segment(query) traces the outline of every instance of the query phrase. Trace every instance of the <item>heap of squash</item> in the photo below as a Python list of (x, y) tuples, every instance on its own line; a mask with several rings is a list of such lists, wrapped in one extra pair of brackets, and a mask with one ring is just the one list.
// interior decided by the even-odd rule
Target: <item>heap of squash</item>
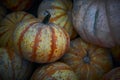
[(120, 80), (120, 34), (119, 36), (120, 28), (120, 0), (1, 0), (0, 7), (0, 80)]

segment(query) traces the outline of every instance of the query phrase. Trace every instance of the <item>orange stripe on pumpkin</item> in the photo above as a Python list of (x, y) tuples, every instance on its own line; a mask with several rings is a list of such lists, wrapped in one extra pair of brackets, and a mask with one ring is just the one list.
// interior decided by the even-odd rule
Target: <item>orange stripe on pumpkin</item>
[(54, 9), (63, 10), (65, 11), (65, 9), (57, 6), (52, 5), (54, 6), (52, 6)]
[(57, 39), (57, 35), (56, 37), (54, 29), (53, 27), (49, 27), (51, 31), (52, 35), (51, 46), (51, 50), (49, 56), (48, 61), (50, 61), (54, 53), (54, 50), (58, 49), (57, 48), (56, 43)]
[(33, 48), (33, 52), (31, 57), (33, 61), (36, 59), (37, 53), (36, 55), (37, 48), (39, 44), (40, 40), (39, 36), (41, 36), (41, 32), (42, 30), (43, 29), (39, 28), (37, 34), (36, 32), (36, 36), (34, 42)]
[(61, 14), (55, 17), (50, 19), (50, 22), (54, 22), (55, 21), (61, 17), (66, 15), (66, 13), (62, 13), (64, 14)]
[(67, 33), (64, 29), (60, 27), (64, 33), (66, 37), (66, 43), (64, 52), (66, 52), (70, 45), (69, 42), (70, 44), (70, 39), (68, 34)]
[(30, 27), (36, 23), (38, 22), (34, 22), (30, 24), (24, 29), (26, 30), (23, 30), (23, 33), (22, 31), (20, 37), (18, 41), (18, 46), (19, 52), (21, 55), (22, 57), (22, 52), (21, 43), (23, 39), (24, 35)]
[[(53, 65), (52, 64), (50, 69), (48, 66), (46, 70), (49, 70), (45, 72), (44, 72), (40, 78), (38, 79), (41, 80), (45, 80), (43, 79), (47, 76), (50, 76), (56, 72), (56, 71), (65, 70), (72, 70), (68, 67), (64, 66), (56, 66), (56, 67)], [(52, 68), (52, 66), (53, 66), (53, 67)], [(41, 70), (42, 70), (42, 69), (41, 68)]]
[(22, 16), (21, 21), (29, 14), (27, 13), (26, 13)]

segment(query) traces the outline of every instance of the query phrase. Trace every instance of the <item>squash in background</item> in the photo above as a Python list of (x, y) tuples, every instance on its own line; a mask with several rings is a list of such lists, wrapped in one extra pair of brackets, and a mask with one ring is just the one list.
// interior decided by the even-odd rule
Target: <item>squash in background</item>
[(31, 78), (31, 80), (78, 80), (75, 74), (69, 66), (63, 63), (59, 62), (53, 62), (55, 63), (48, 64), (42, 67), (40, 67), (37, 69), (36, 69)]
[(85, 42), (79, 38), (76, 39), (72, 41), (71, 42), (69, 51), (66, 53), (65, 54), (61, 59), (61, 61), (66, 63), (67, 64), (72, 67), (72, 68), (79, 78), (79, 80), (100, 80), (105, 73), (112, 69), (113, 65), (110, 55), (107, 53), (106, 49), (104, 49), (100, 47), (90, 44)]
[(72, 14), (71, 16), (72, 10), (72, 4), (71, 0), (43, 0), (39, 6), (38, 11), (38, 15), (39, 19), (43, 20), (46, 15), (47, 15), (46, 10), (50, 12), (51, 16), (50, 22), (54, 23), (64, 28), (69, 34), (71, 39), (75, 38), (77, 34), (74, 29), (73, 27), (72, 20)]
[(93, 44), (100, 45), (98, 46), (106, 47), (110, 48), (116, 45), (116, 44), (120, 44), (120, 34), (119, 36), (120, 28), (120, 0), (74, 0), (73, 9), (73, 14), (72, 12), (73, 16), (72, 15), (73, 19), (73, 23), (76, 30), (78, 32), (82, 39), (84, 39), (84, 40)]
[(117, 67), (113, 69), (104, 75), (102, 80), (120, 80), (120, 67)]
[(20, 11), (25, 10), (30, 8), (33, 3), (33, 0), (23, 0), (25, 1), (21, 0), (2, 0), (2, 2), (5, 6), (6, 7), (11, 10), (16, 11)]
[(2, 79), (3, 80), (28, 80), (31, 75), (32, 75), (33, 69), (33, 64), (32, 63), (25, 60), (18, 56), (14, 51), (14, 50), (7, 48), (0, 48), (0, 75)]
[(6, 47), (6, 46), (11, 48), (12, 46), (13, 48), (13, 34), (14, 30), (19, 22), (23, 21), (24, 20), (36, 18), (34, 16), (28, 13), (21, 11), (17, 11), (19, 12), (14, 12), (7, 15), (6, 16), (1, 22), (0, 25), (0, 47)]
[(15, 30), (14, 34), (14, 38), (15, 50), (22, 56), (26, 59), (34, 62), (40, 63), (44, 63), (53, 62), (59, 59), (65, 52), (69, 46), (69, 43), (70, 41), (68, 33), (62, 28), (57, 25), (53, 24), (54, 23), (49, 23), (50, 13), (48, 12), (49, 13), (45, 18), (43, 21), (43, 22), (38, 21), (40, 20), (35, 19), (24, 21), (19, 24)]

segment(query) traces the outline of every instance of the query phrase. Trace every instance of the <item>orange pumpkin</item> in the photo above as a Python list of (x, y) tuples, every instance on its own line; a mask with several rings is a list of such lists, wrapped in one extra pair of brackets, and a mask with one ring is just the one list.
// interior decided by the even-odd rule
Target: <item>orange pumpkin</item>
[(25, 60), (18, 56), (14, 51), (14, 50), (7, 48), (0, 48), (0, 76), (2, 80), (29, 80), (29, 78), (32, 74), (33, 70), (33, 66), (32, 63)]
[(36, 19), (29, 20), (21, 22), (17, 27), (14, 33), (14, 42), (16, 51), (22, 56), (27, 59), (34, 62), (41, 63), (52, 62), (58, 60), (65, 52), (69, 46), (69, 36), (65, 30), (58, 26), (54, 24), (50, 23), (49, 24), (47, 20), (46, 20), (50, 14), (48, 14), (43, 21), (44, 22), (40, 22)]
[(69, 66), (63, 63), (59, 62), (53, 62), (55, 63), (48, 64), (42, 67), (40, 67), (37, 69), (36, 69), (31, 78), (31, 80), (78, 80), (75, 74)]
[(72, 20), (72, 14), (71, 16), (72, 10), (72, 4), (71, 0), (43, 0), (40, 5), (38, 9), (38, 15), (39, 19), (43, 20), (47, 13), (46, 14), (46, 10), (50, 12), (51, 15), (50, 22), (54, 23), (64, 28), (69, 34), (71, 39), (75, 38), (76, 37), (76, 33), (73, 27)]
[(32, 15), (22, 11), (17, 11), (19, 12), (14, 12), (9, 14), (4, 18), (0, 24), (0, 47), (7, 47), (5, 46), (12, 47), (13, 45), (13, 35), (14, 29), (15, 29), (17, 24), (22, 21), (25, 20), (29, 19), (33, 19), (35, 17)]
[(117, 67), (113, 69), (104, 75), (102, 80), (120, 80), (120, 67)]
[(118, 44), (120, 45), (120, 34), (119, 36), (120, 28), (120, 0), (74, 0), (73, 13), (73, 23), (76, 30), (78, 32), (82, 39), (84, 39), (84, 40), (93, 44), (100, 45), (98, 46), (106, 47), (110, 48)]
[(72, 41), (71, 42), (69, 51), (66, 53), (65, 54), (61, 59), (61, 61), (66, 63), (67, 64), (72, 67), (72, 68), (79, 78), (79, 80), (97, 80), (101, 79), (103, 75), (111, 69), (112, 69), (112, 61), (110, 56), (105, 49), (102, 48), (91, 44), (87, 43), (83, 41), (79, 38), (76, 39)]
[(33, 0), (23, 0), (25, 1), (21, 0), (2, 0), (2, 2), (5, 6), (6, 7), (11, 10), (15, 11), (19, 11), (29, 9), (31, 6), (33, 2)]
[(6, 10), (4, 7), (0, 6), (0, 23), (5, 16), (7, 11)]

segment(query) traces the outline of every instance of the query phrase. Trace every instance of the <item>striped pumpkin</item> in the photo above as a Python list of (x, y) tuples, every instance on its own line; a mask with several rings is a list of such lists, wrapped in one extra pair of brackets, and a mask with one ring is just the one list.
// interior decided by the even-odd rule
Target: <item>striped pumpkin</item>
[(4, 7), (0, 6), (0, 23), (5, 16), (7, 11), (6, 10)]
[(71, 13), (72, 8), (72, 4), (71, 0), (43, 0), (40, 5), (38, 9), (38, 16), (42, 21), (46, 15), (46, 10), (48, 10), (50, 12), (51, 16), (50, 22), (54, 23), (64, 28), (69, 34), (71, 39), (73, 39), (76, 35), (76, 33), (74, 29), (73, 30), (72, 17), (71, 19), (72, 15), (71, 16), (72, 11)]
[(120, 67), (117, 67), (113, 69), (104, 75), (102, 80), (120, 80)]
[(75, 72), (79, 78), (79, 80), (98, 80), (102, 78), (102, 76), (112, 68), (112, 62), (109, 54), (106, 53), (108, 52), (104, 49), (94, 45), (84, 42), (79, 38), (76, 39), (72, 41), (71, 42), (70, 48), (68, 52), (66, 53), (65, 54), (61, 59), (61, 61), (66, 63), (67, 64), (72, 67), (72, 68)]
[(41, 22), (41, 23), (36, 19), (31, 19), (33, 20), (28, 20), (24, 22), (24, 21), (19, 24), (16, 29), (14, 33), (14, 42), (16, 51), (22, 56), (27, 59), (34, 62), (41, 63), (51, 62), (55, 61), (61, 57), (65, 52), (69, 45), (69, 36), (65, 30), (60, 27), (56, 25), (51, 23), (45, 24)]
[(120, 0), (72, 0), (74, 1), (73, 3), (74, 7), (73, 5), (73, 12), (72, 10), (73, 16), (73, 23), (76, 30), (81, 37), (83, 39), (88, 42), (92, 43), (93, 44), (100, 45), (98, 46), (110, 48), (118, 44), (120, 45), (120, 34), (119, 36), (120, 28)]
[(5, 6), (6, 7), (11, 10), (15, 11), (19, 11), (29, 9), (31, 6), (33, 2), (33, 0), (23, 0), (25, 1), (21, 0), (2, 0), (2, 2)]
[(25, 20), (34, 18), (34, 16), (32, 16), (32, 15), (22, 11), (17, 11), (19, 12), (14, 12), (7, 15), (2, 21), (0, 25), (0, 47), (7, 47), (5, 46), (12, 47), (13, 45), (13, 35), (14, 29), (15, 29), (17, 24), (22, 21)]
[(53, 62), (55, 63), (48, 64), (42, 67), (40, 67), (37, 69), (36, 69), (31, 78), (31, 80), (78, 80), (75, 74), (69, 66), (63, 63), (59, 62)]
[(32, 72), (33, 68), (32, 63), (25, 60), (21, 58), (17, 55), (15, 54), (17, 53), (13, 52), (15, 51), (8, 48), (0, 48), (0, 75), (2, 79), (3, 80), (28, 80), (31, 75), (33, 71)]

